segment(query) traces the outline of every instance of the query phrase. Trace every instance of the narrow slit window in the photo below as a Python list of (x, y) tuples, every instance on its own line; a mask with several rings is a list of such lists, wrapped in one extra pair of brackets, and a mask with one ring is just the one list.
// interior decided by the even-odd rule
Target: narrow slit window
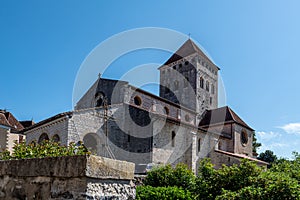
[(173, 130), (172, 133), (172, 147), (176, 146), (175, 145), (175, 138), (176, 134)]

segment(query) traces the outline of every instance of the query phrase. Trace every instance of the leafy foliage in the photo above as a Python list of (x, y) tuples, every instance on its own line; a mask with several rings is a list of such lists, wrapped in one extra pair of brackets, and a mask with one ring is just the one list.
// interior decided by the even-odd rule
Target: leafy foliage
[(255, 163), (250, 162), (246, 160), (242, 160), (240, 165), (227, 166), (223, 165), (223, 167), (218, 170), (214, 169), (212, 164), (211, 164), (209, 159), (204, 159), (200, 164), (198, 172), (198, 176), (196, 182), (196, 191), (198, 195), (199, 199), (215, 199), (217, 196), (222, 194), (222, 189), (225, 190), (236, 191), (251, 185), (255, 182), (255, 178), (261, 173), (262, 169), (258, 167)]
[(70, 143), (69, 146), (61, 146), (58, 142), (48, 141), (44, 140), (41, 144), (32, 144), (26, 145), (25, 141), (19, 144), (17, 142), (13, 148), (13, 153), (10, 155), (9, 151), (4, 151), (0, 153), (0, 159), (3, 160), (21, 159), (32, 158), (56, 157), (61, 156), (85, 155), (90, 154), (90, 153), (81, 142), (78, 145), (74, 143)]
[(257, 149), (263, 144), (257, 142), (257, 140), (255, 132), (254, 132), (253, 136), (252, 147), (253, 147), (252, 151), (255, 153), (257, 153)]
[(194, 176), (190, 170), (185, 166), (181, 164), (179, 167), (173, 168), (169, 165), (157, 168), (150, 172), (144, 183), (145, 186), (140, 186), (137, 191), (137, 196), (141, 199), (181, 199), (178, 197), (174, 197), (172, 192), (179, 189), (179, 193), (188, 195), (187, 199), (215, 199), (219, 200), (227, 199), (234, 200), (255, 199), (259, 200), (280, 199), (300, 199), (300, 155), (294, 152), (295, 160), (288, 160), (280, 159), (274, 163), (272, 168), (268, 169), (259, 167), (254, 163), (244, 159), (239, 165), (224, 166), (220, 169), (216, 170), (209, 159), (203, 159), (199, 164), (198, 176)]
[(277, 157), (274, 153), (274, 152), (270, 150), (266, 150), (266, 151), (259, 154), (258, 159), (269, 163), (271, 164), (277, 161)]
[(280, 173), (276, 173), (268, 171), (269, 172), (262, 172), (257, 178), (253, 184), (235, 191), (222, 189), (222, 194), (215, 197), (218, 200), (229, 199), (233, 200), (256, 199), (262, 200), (277, 199), (300, 199), (300, 188), (296, 180), (290, 177)]
[(183, 200), (191, 200), (193, 199), (192, 195), (189, 191), (176, 187), (161, 187), (143, 186), (138, 186), (136, 189), (137, 196), (136, 197), (137, 200)]
[(182, 164), (178, 164), (175, 168), (172, 168), (171, 165), (161, 166), (163, 167), (157, 167), (150, 171), (147, 176), (144, 182), (144, 185), (147, 185), (155, 187), (161, 187), (174, 186), (181, 187), (185, 189), (190, 190), (194, 187), (195, 179), (195, 177), (193, 173), (186, 165)]
[(300, 184), (300, 154), (297, 152), (293, 152), (294, 158), (293, 160), (280, 159), (278, 160), (277, 161), (275, 165), (274, 164), (270, 170), (270, 171), (274, 172), (278, 172), (286, 175), (298, 181), (298, 184)]

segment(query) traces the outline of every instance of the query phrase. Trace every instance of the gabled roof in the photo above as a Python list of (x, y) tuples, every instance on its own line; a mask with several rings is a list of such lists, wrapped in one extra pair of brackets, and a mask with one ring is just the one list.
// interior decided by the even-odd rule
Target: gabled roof
[(210, 125), (216, 124), (229, 122), (233, 123), (234, 122), (240, 125), (253, 131), (255, 130), (253, 129), (244, 122), (230, 107), (226, 106), (224, 107), (223, 107), (211, 110), (206, 110), (201, 121), (199, 122), (199, 126), (202, 127), (206, 127)]
[(29, 127), (35, 124), (36, 123), (32, 120), (28, 120), (26, 121), (20, 121), (20, 122), (23, 126), (25, 128)]
[(219, 69), (211, 60), (212, 59), (208, 58), (206, 54), (190, 39), (188, 39), (171, 57), (165, 62), (165, 66), (166, 65), (181, 59), (195, 53), (197, 53), (205, 59), (210, 63), (215, 66)]
[(5, 110), (0, 110), (0, 125), (3, 125), (11, 128), (12, 132), (15, 132), (20, 131), (24, 128), (20, 122), (9, 112), (8, 112)]

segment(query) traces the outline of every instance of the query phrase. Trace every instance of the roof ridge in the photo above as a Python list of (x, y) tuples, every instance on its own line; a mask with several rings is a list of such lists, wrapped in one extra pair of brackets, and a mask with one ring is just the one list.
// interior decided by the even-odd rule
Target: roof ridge
[(231, 114), (234, 121), (238, 123), (251, 129), (253, 129), (240, 117), (239, 116), (239, 115), (233, 111), (230, 107), (228, 107), (229, 111)]
[(4, 116), (2, 117), (0, 117), (1, 120), (1, 118), (6, 121), (2, 121), (2, 124), (0, 120), (0, 124), (5, 125), (11, 127), (11, 126), (8, 120), (5, 115), (5, 113), (0, 113), (0, 115)]
[(233, 120), (233, 121), (237, 121), (235, 118), (234, 114), (232, 113), (234, 113), (232, 109), (227, 106), (226, 107), (226, 108), (230, 114), (230, 115)]
[[(207, 110), (207, 112), (204, 112), (203, 118), (200, 120), (199, 125), (200, 126), (206, 126), (211, 124), (215, 124), (221, 122), (226, 122), (231, 121), (244, 127), (254, 131), (248, 124), (244, 121), (228, 106), (223, 106), (223, 107)], [(219, 117), (224, 115), (225, 114), (225, 119), (222, 118), (224, 117)], [(214, 114), (215, 118), (212, 118), (212, 114)], [(225, 113), (223, 113), (224, 111)], [(224, 120), (226, 121), (223, 121)]]
[(189, 38), (178, 48), (164, 64), (165, 65), (171, 64), (172, 63), (183, 58), (193, 54), (194, 53), (196, 53), (203, 57), (206, 61), (210, 63), (219, 69), (220, 69), (212, 60), (203, 49), (200, 48), (193, 40)]

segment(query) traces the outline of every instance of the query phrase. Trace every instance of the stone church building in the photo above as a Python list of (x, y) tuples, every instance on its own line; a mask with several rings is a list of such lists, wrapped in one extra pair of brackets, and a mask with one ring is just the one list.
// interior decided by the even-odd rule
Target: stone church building
[(96, 81), (77, 103), (73, 111), (59, 114), (42, 121), (24, 129), (23, 132), (26, 136), (27, 143), (40, 142), (46, 139), (51, 139), (59, 142), (64, 145), (74, 142), (83, 141), (86, 147), (99, 156), (109, 157), (114, 159), (130, 161), (136, 163), (136, 173), (142, 172), (142, 167), (149, 163), (159, 164), (170, 163), (174, 165), (181, 162), (186, 163), (196, 173), (200, 158), (209, 157), (218, 168), (223, 164), (229, 164), (238, 163), (241, 158), (247, 158), (257, 162), (260, 166), (267, 163), (254, 159), (252, 151), (252, 143), (254, 130), (250, 127), (229, 107), (218, 107), (218, 68), (192, 40), (188, 39), (159, 69), (160, 73), (160, 87), (159, 96), (153, 94), (136, 87), (125, 81), (107, 79), (100, 76)]

